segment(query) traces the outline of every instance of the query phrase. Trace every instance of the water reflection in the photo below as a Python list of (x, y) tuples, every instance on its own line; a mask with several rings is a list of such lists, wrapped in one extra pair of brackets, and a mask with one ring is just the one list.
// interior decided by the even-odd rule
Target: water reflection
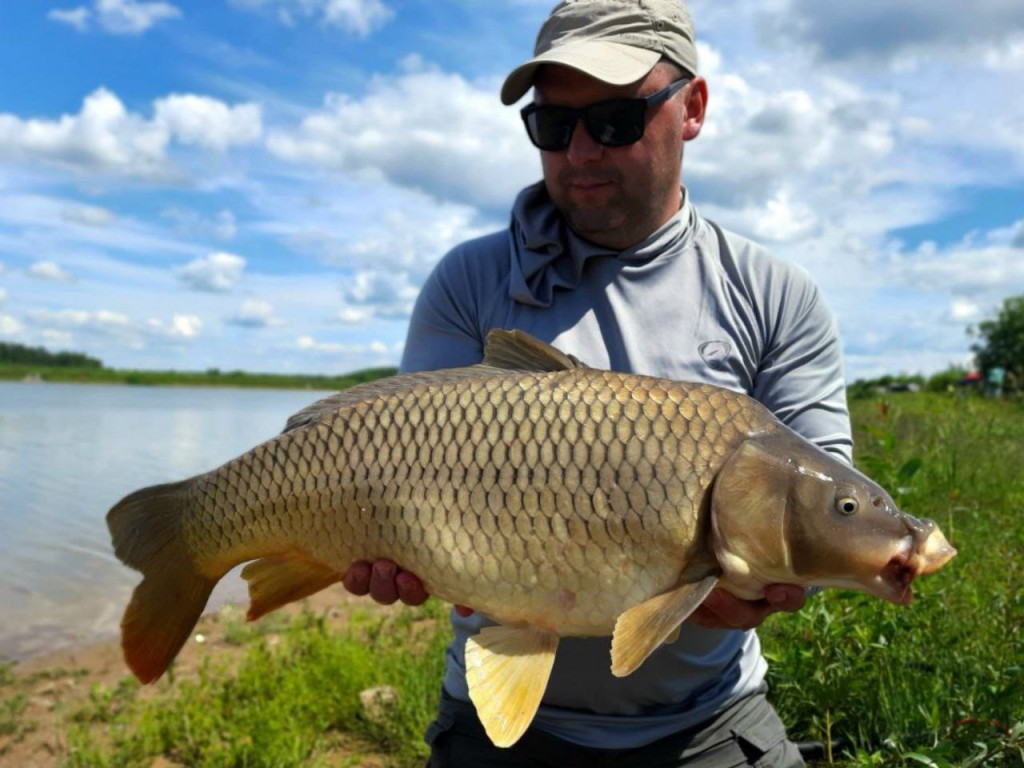
[[(0, 381), (0, 614), (0, 658), (19, 658), (112, 636), (138, 575), (120, 564), (112, 554), (104, 518), (108, 509), (125, 494), (145, 485), (181, 479), (213, 468), (280, 432), (288, 416), (324, 394), (310, 391), (248, 390), (8, 383)], [(244, 594), (240, 581), (233, 576), (214, 592), (216, 602)]]

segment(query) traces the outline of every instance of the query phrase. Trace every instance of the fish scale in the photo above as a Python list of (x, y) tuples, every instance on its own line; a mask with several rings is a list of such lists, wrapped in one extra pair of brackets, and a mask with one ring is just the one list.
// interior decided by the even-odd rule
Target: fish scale
[[(604, 372), (574, 370), (462, 379), (433, 387), (426, 384), (338, 409), (325, 419), (266, 443), (197, 482), (197, 504), (185, 520), (187, 542), (203, 573), (215, 574), (275, 546), (294, 548), (342, 573), (354, 559), (387, 557), (418, 574), (435, 596), (466, 602), (499, 619), (536, 621), (553, 609), (561, 610), (565, 592), (585, 594), (560, 621), (568, 634), (609, 634), (619, 613), (634, 602), (670, 585), (678, 574), (681, 558), (702, 531), (695, 523), (700, 503), (723, 455), (756, 423), (717, 389)], [(680, 426), (687, 412), (698, 417), (703, 410), (729, 420), (714, 430), (725, 450), (699, 450), (707, 422), (694, 420), (686, 430)]]
[[(252, 618), (336, 583), (354, 561), (388, 558), (420, 577), (430, 594), (480, 611), (500, 623), (471, 638), (465, 648), (470, 696), (495, 743), (510, 745), (534, 717), (560, 636), (611, 635), (612, 672), (624, 676), (637, 667), (718, 584), (744, 598), (761, 597), (765, 584), (779, 582), (856, 586), (897, 602), (909, 601), (908, 576), (941, 566), (954, 552), (933, 524), (900, 513), (882, 489), (792, 432), (748, 396), (715, 387), (593, 369), (522, 333), (493, 332), (483, 365), (393, 377), (353, 388), (313, 404), (290, 419), (284, 433), (203, 476), (133, 492), (107, 515), (117, 557), (144, 574), (122, 621), (122, 642), (129, 665), (144, 682), (159, 678), (187, 638), (217, 580), (244, 561)], [(864, 520), (843, 511), (851, 504)]]

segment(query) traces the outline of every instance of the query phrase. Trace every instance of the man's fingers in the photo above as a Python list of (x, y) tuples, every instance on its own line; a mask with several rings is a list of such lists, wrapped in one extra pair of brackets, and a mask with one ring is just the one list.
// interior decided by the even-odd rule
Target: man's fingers
[(714, 590), (705, 602), (704, 606), (711, 612), (718, 621), (720, 627), (735, 629), (752, 629), (761, 624), (770, 612), (770, 607), (765, 600), (748, 601), (740, 599), (729, 593), (722, 590)]
[(342, 582), (345, 588), (351, 593), (358, 596), (364, 596), (369, 594), (372, 564), (366, 561), (358, 561), (353, 563), (343, 577)]
[(398, 600), (409, 605), (420, 605), (428, 599), (429, 595), (421, 580), (413, 573), (400, 569), (392, 560), (378, 559), (371, 563), (367, 561), (358, 561), (352, 564), (342, 579), (342, 583), (350, 593), (360, 596), (370, 595), (376, 602), (383, 604), (392, 604)]
[(771, 608), (772, 612), (780, 611), (793, 612), (802, 609), (806, 601), (806, 590), (801, 586), (786, 584), (773, 584), (765, 587), (765, 599)]
[(398, 569), (397, 565), (392, 561), (383, 559), (377, 559), (372, 566), (369, 588), (369, 594), (378, 603), (388, 605), (392, 604), (398, 600), (399, 595), (396, 580)]
[(425, 602), (429, 596), (422, 582), (415, 574), (403, 570), (399, 570), (395, 578), (395, 582), (399, 599), (404, 603), (411, 606), (416, 606)]
[(760, 626), (768, 616), (775, 612), (782, 611), (792, 612), (802, 609), (806, 598), (804, 588), (794, 585), (776, 584), (766, 586), (764, 599), (751, 601), (740, 599), (730, 593), (720, 589), (713, 590), (701, 606), (687, 620), (711, 628), (748, 630)]

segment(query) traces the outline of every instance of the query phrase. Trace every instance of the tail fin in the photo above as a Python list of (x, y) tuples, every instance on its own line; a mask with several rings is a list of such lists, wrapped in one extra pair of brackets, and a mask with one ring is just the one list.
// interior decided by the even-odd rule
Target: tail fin
[(187, 503), (189, 481), (148, 487), (128, 495), (109, 511), (107, 521), (115, 553), (120, 560), (143, 574), (143, 580), (134, 591), (121, 623), (123, 652), (127, 664), (142, 683), (151, 683), (160, 677), (183, 646), (199, 618), (217, 581), (199, 573), (187, 549), (181, 530), (181, 522)]

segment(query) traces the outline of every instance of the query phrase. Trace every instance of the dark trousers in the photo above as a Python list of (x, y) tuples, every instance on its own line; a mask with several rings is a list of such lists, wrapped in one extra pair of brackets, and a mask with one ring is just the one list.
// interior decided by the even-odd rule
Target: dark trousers
[(601, 749), (582, 746), (557, 738), (532, 726), (512, 748), (497, 748), (490, 742), (471, 705), (454, 699), (443, 692), (439, 718), (428, 731), (427, 738), (432, 750), (428, 768), (676, 768), (735, 768), (741, 766), (754, 766), (758, 768), (796, 768), (805, 764), (794, 744), (787, 739), (784, 726), (762, 691), (743, 699), (699, 727), (682, 731), (641, 747), (630, 749)]

